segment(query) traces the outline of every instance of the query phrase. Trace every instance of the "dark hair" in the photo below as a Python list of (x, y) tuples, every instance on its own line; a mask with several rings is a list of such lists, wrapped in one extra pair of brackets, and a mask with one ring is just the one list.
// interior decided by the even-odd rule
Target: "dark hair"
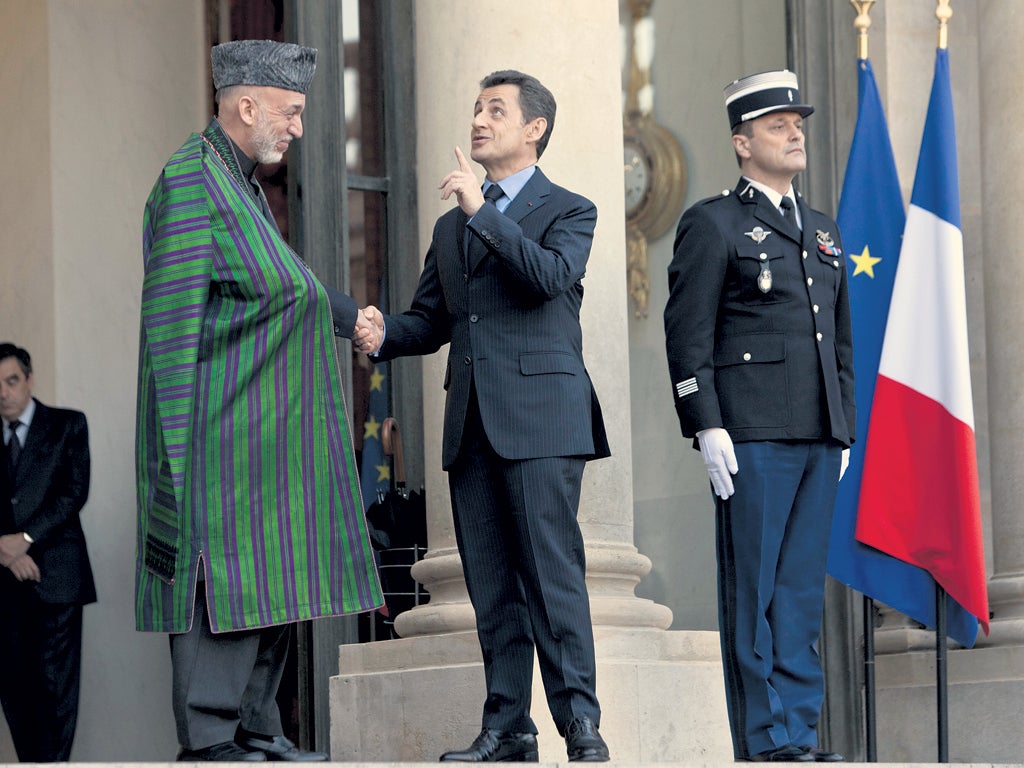
[(523, 115), (524, 122), (528, 123), (539, 117), (543, 117), (547, 123), (545, 131), (536, 144), (537, 158), (542, 155), (548, 143), (555, 122), (556, 104), (552, 93), (534, 77), (515, 70), (502, 70), (494, 72), (481, 80), (480, 87), (484, 89), (506, 84), (518, 86), (520, 108)]
[(0, 361), (12, 357), (16, 358), (23, 373), (27, 378), (32, 372), (31, 357), (27, 350), (21, 348), (10, 342), (4, 342), (0, 344)]

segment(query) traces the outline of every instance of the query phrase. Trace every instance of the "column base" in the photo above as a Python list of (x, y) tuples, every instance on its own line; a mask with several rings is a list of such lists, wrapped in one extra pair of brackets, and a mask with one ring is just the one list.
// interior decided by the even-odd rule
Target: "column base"
[[(666, 629), (672, 624), (672, 611), (665, 606), (635, 595), (634, 590), (651, 568), (651, 561), (632, 546), (597, 540), (587, 544), (587, 585), (591, 608), (591, 619), (595, 627), (613, 627)], [(430, 550), (424, 558), (412, 567), (411, 575), (425, 586), (430, 595), (430, 601), (396, 616), (395, 630), (403, 638), (475, 630), (475, 617), (468, 596), (459, 555), (455, 547)]]
[[(475, 632), (466, 631), (339, 647), (339, 675), (330, 680), (331, 760), (349, 762), (435, 762), (444, 751), (467, 746), (479, 732), (485, 692), (482, 662)], [(699, 763), (733, 761), (717, 632), (692, 632), (595, 626), (598, 694), (602, 707), (601, 733), (609, 744), (613, 761), (624, 763)], [(539, 728), (540, 762), (566, 762), (565, 746), (548, 714), (539, 673), (535, 664), (533, 717)]]

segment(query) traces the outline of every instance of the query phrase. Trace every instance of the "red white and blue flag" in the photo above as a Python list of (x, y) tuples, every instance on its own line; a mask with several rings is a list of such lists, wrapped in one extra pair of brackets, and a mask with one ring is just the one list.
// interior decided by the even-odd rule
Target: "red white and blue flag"
[[(856, 523), (856, 538), (860, 542), (927, 571), (949, 596), (988, 631), (988, 608), (968, 348), (964, 269), (954, 120), (947, 50), (938, 49), (933, 84), (911, 200), (892, 295), (871, 411)], [(975, 637), (959, 637), (951, 629), (950, 635), (966, 646), (972, 645)]]

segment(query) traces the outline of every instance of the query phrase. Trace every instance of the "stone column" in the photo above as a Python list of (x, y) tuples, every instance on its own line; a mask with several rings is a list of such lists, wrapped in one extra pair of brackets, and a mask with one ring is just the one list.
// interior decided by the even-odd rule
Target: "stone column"
[[(585, 50), (618, 50), (618, 5), (612, 0), (593, 3), (581, 0), (564, 3), (459, 3), (451, 15), (419, 13), (416, 18), (420, 240), (427, 245), (436, 219), (454, 204), (439, 199), (436, 182), (456, 166), (452, 147), (459, 144), (467, 155), (473, 104), (481, 77), (497, 69), (518, 68), (538, 77), (554, 94), (558, 106), (556, 127), (540, 165), (551, 179), (594, 200), (600, 221), (586, 276), (582, 316), (585, 360), (604, 410), (613, 456), (587, 465), (578, 519), (587, 543), (588, 576), (594, 624), (665, 629), (673, 620), (669, 608), (635, 597), (632, 591), (652, 565), (633, 545), (633, 511), (627, 328), (628, 311), (623, 259), (624, 223), (620, 164), (588, 160), (621, 151), (621, 114), (593, 106), (619, 103), (619, 58), (609, 55), (601, 64), (582, 58)], [(412, 572), (430, 591), (431, 602), (398, 618), (395, 629), (404, 637), (472, 629), (475, 624), (463, 581), (452, 524), (446, 474), (440, 469), (440, 442), (445, 392), (441, 389), (447, 353), (445, 349), (425, 362), (423, 388), (430, 553)], [(459, 44), (461, 60), (453, 63), (450, 41), (476, 39), (483, 35), (487, 38), (469, 46)], [(567, 39), (558, 28), (577, 30)]]
[(1015, 0), (990, 0), (981, 4), (979, 31), (982, 171), (985, 179), (981, 203), (984, 226), (984, 282), (986, 312), (988, 385), (990, 424), (992, 527), (991, 548), (993, 575), (989, 585), (990, 606), (993, 616), (991, 636), (979, 639), (979, 645), (1024, 645), (1024, 519), (1019, 510), (1024, 491), (1024, 404), (1019, 378), (1024, 368), (1024, 348), (1020, 343), (1020, 331), (1024, 324), (1024, 307), (1019, 300), (1019, 288), (1024, 282), (1024, 247), (1017, 227), (1019, 212), (1016, 203), (1024, 193), (1024, 179), (1019, 171), (1024, 165), (1024, 136), (1012, 127), (1024, 119), (1024, 104), (1008, 95), (999, 84), (1010, 73), (1024, 71), (1024, 52), (1018, 44), (1024, 34), (1024, 19)]
[[(613, 456), (590, 464), (585, 473), (579, 518), (587, 546), (588, 576), (598, 662), (598, 693), (603, 709), (602, 729), (615, 759), (656, 762), (731, 756), (716, 632), (666, 632), (672, 618), (670, 609), (634, 595), (634, 590), (652, 563), (633, 546), (633, 508), (625, 246), (621, 114), (608, 106), (621, 103), (618, 0), (527, 0), (514, 4), (492, 0), (450, 0), (443, 15), (416, 6), (418, 180), (421, 252), (426, 250), (436, 218), (453, 205), (438, 198), (437, 182), (455, 166), (454, 145), (467, 151), (472, 110), (482, 76), (509, 67), (533, 74), (551, 89), (559, 105), (556, 126), (540, 166), (552, 180), (589, 197), (598, 206), (599, 222), (586, 278), (583, 307), (584, 355), (604, 410)], [(332, 679), (332, 747), (334, 760), (435, 760), (443, 750), (468, 744), (478, 731), (485, 692), (479, 648), (453, 532), (446, 477), (440, 468), (445, 350), (423, 361), (429, 552), (412, 574), (429, 589), (431, 602), (397, 617), (396, 629), (403, 639), (340, 648), (340, 677)], [(541, 761), (565, 760), (564, 746), (546, 709), (539, 673), (535, 679), (533, 715), (540, 729)]]

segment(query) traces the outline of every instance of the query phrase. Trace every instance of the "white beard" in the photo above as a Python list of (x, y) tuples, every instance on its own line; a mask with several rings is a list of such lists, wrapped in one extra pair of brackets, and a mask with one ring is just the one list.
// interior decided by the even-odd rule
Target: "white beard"
[(255, 158), (258, 163), (265, 164), (272, 164), (280, 162), (283, 158), (284, 153), (275, 149), (279, 140), (274, 134), (272, 129), (261, 108), (253, 131), (252, 141), (255, 151)]

